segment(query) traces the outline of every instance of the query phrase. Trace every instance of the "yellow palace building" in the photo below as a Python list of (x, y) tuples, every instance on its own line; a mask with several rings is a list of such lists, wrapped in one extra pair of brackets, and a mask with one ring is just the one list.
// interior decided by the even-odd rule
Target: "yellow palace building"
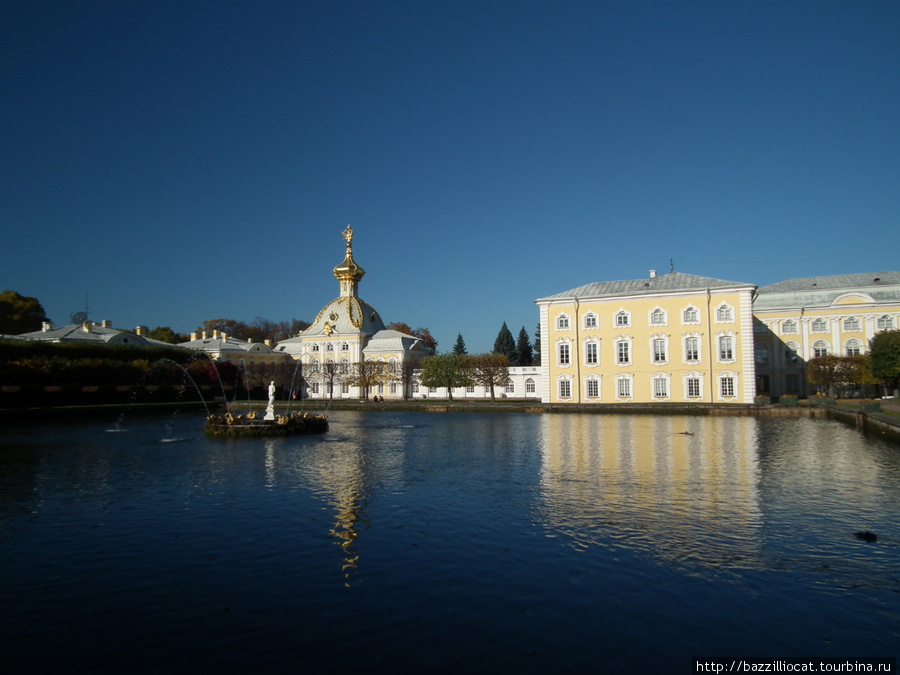
[(658, 275), (652, 270), (646, 279), (594, 283), (536, 300), (539, 309), (542, 352), (541, 400), (550, 403), (753, 403), (756, 391), (752, 307), (755, 285), (674, 272)]

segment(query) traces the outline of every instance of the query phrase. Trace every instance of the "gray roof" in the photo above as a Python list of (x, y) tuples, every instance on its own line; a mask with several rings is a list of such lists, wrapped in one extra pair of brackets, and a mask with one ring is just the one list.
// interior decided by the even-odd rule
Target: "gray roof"
[(418, 351), (427, 352), (427, 349), (421, 339), (395, 330), (386, 329), (376, 332), (368, 342), (364, 350), (365, 354), (376, 352)]
[(47, 329), (22, 334), (20, 337), (25, 339), (55, 342), (69, 342), (73, 341), (110, 344), (126, 344), (146, 346), (151, 344), (149, 340), (141, 336), (125, 331), (88, 322), (84, 324), (74, 324), (57, 327), (48, 325)]
[(891, 285), (900, 284), (900, 272), (881, 272), (877, 273), (862, 273), (789, 279), (758, 288), (758, 294), (777, 292), (815, 291), (839, 289), (843, 291), (850, 289), (876, 288)]
[(250, 342), (231, 337), (224, 339), (220, 337), (215, 337), (211, 338), (203, 338), (181, 343), (178, 346), (193, 350), (211, 352), (250, 352), (269, 353), (273, 351), (271, 347), (263, 343), (255, 342)]
[(754, 288), (753, 284), (729, 281), (675, 272), (634, 280), (599, 282), (589, 284), (567, 291), (539, 299), (537, 302), (578, 298), (600, 298), (637, 295), (649, 295), (658, 293), (708, 289), (714, 290)]
[(880, 272), (825, 276), (789, 279), (759, 288), (753, 303), (754, 311), (777, 310), (797, 308), (828, 307), (844, 294), (857, 292), (869, 297), (876, 303), (900, 304), (900, 272)]

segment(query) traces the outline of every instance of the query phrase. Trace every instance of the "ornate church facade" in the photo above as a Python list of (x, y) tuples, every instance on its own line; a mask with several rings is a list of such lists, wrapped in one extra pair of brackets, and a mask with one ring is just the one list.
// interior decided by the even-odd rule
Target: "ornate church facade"
[(429, 352), (425, 344), (419, 338), (386, 328), (378, 312), (368, 303), (359, 297), (359, 284), (366, 271), (354, 260), (352, 246), (353, 231), (349, 224), (343, 233), (346, 244), (345, 259), (332, 270), (339, 283), (339, 296), (321, 309), (312, 325), (295, 337), (279, 342), (275, 347), (276, 353), (286, 353), (302, 363), (303, 375), (299, 393), (303, 398), (360, 398), (369, 395), (395, 399), (406, 398), (414, 394), (414, 372)]

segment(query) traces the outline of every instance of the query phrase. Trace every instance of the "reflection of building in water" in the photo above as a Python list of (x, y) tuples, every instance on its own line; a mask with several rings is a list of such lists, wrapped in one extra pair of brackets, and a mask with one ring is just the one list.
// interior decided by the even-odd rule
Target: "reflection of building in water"
[(542, 415), (542, 497), (548, 523), (568, 533), (583, 546), (626, 537), (630, 542), (668, 559), (721, 561), (755, 556), (755, 533), (761, 522), (757, 494), (758, 472), (756, 453), (757, 422), (754, 418), (609, 415)]

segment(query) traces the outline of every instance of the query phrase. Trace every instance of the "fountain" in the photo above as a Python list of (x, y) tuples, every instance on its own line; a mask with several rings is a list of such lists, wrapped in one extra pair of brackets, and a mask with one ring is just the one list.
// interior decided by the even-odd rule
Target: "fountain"
[(289, 415), (276, 414), (274, 410), (275, 384), (273, 380), (269, 386), (269, 397), (265, 416), (260, 418), (257, 411), (235, 416), (229, 411), (222, 415), (209, 415), (206, 420), (205, 431), (208, 436), (227, 437), (262, 437), (317, 433), (323, 433), (329, 428), (326, 415), (294, 411)]

